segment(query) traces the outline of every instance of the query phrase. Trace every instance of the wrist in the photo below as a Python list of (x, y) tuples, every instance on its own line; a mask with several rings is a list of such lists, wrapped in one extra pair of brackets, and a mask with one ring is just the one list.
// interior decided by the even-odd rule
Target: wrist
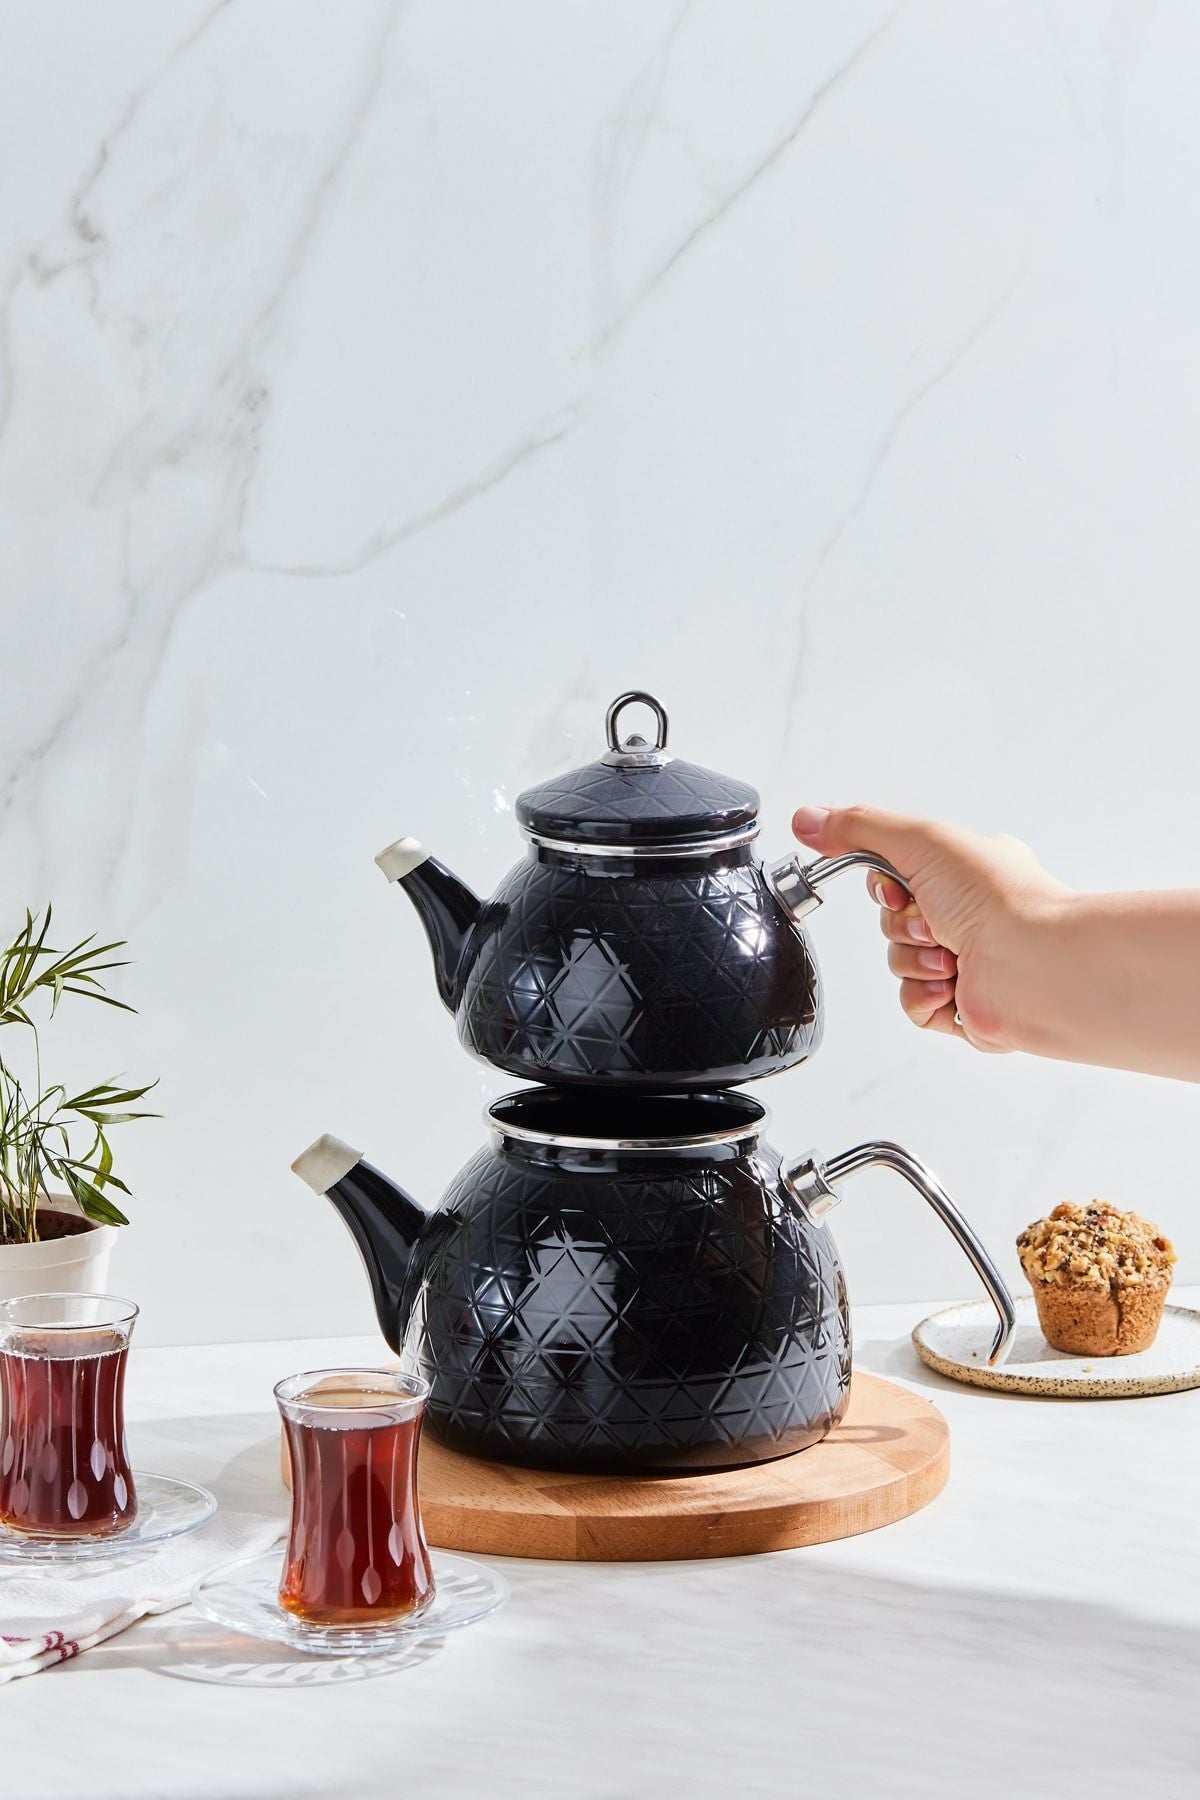
[(1065, 997), (1071, 986), (1071, 950), (1078, 933), (1080, 909), (1086, 898), (1064, 887), (1026, 895), (1010, 910), (1006, 928), (1001, 937), (1001, 967), (998, 972), (1004, 995), (1002, 1009), (1009, 1049), (1050, 1058), (1068, 1055), (1072, 1010)]

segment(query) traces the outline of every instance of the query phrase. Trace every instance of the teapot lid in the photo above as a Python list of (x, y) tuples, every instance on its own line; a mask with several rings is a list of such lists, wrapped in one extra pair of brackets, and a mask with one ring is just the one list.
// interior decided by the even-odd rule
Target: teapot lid
[[(522, 792), (516, 802), (516, 818), (527, 835), (547, 847), (601, 854), (702, 854), (751, 840), (757, 833), (760, 796), (749, 784), (672, 757), (667, 750), (668, 718), (660, 702), (648, 693), (630, 690), (613, 701), (605, 717), (609, 751), (596, 762), (548, 780)], [(633, 702), (645, 703), (655, 713), (659, 730), (653, 746), (636, 734), (621, 740), (616, 727), (620, 713)]]

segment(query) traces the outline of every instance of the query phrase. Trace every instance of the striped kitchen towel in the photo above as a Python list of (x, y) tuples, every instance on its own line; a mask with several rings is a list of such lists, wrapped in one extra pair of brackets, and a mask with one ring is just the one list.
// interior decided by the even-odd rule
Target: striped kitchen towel
[(42, 1565), (32, 1569), (0, 1561), (0, 1683), (35, 1672), (73, 1657), (126, 1629), (139, 1618), (175, 1609), (188, 1601), (193, 1585), (200, 1577), (240, 1558), (266, 1553), (283, 1538), (282, 1520), (244, 1512), (219, 1511), (204, 1527), (189, 1535), (93, 1568), (86, 1563)]

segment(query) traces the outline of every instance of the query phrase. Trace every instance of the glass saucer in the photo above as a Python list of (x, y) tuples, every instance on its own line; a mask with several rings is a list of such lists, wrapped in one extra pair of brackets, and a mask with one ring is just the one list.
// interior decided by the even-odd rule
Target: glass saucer
[(213, 1516), (217, 1504), (213, 1495), (202, 1486), (177, 1478), (134, 1470), (134, 1483), (138, 1506), (134, 1522), (120, 1533), (70, 1539), (36, 1535), (0, 1525), (0, 1562), (34, 1565), (67, 1564), (117, 1560), (196, 1530)]
[(431, 1558), (436, 1587), (432, 1603), (409, 1621), (390, 1621), (371, 1628), (321, 1626), (304, 1622), (286, 1611), (279, 1602), (278, 1592), (282, 1563), (277, 1551), (238, 1562), (204, 1577), (192, 1588), (192, 1604), (204, 1619), (249, 1636), (280, 1642), (311, 1655), (335, 1657), (381, 1655), (411, 1645), (416, 1638), (440, 1636), (480, 1621), (501, 1608), (510, 1596), (507, 1582), (488, 1567), (456, 1555), (434, 1553)]

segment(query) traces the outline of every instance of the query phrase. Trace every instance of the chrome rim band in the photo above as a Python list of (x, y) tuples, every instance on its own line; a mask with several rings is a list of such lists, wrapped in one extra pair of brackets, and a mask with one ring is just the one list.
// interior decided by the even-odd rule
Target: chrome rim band
[(663, 844), (642, 843), (606, 844), (557, 839), (521, 826), (525, 838), (537, 847), (572, 856), (603, 858), (661, 859), (666, 858), (705, 856), (751, 843), (760, 834), (758, 821), (720, 836), (683, 840)]
[(495, 1117), (491, 1105), (484, 1110), (484, 1124), (501, 1137), (550, 1147), (615, 1152), (637, 1151), (650, 1153), (715, 1147), (740, 1143), (764, 1134), (769, 1121), (768, 1110), (763, 1106), (760, 1118), (716, 1131), (671, 1137), (639, 1138), (594, 1137), (551, 1132), (509, 1123)]

